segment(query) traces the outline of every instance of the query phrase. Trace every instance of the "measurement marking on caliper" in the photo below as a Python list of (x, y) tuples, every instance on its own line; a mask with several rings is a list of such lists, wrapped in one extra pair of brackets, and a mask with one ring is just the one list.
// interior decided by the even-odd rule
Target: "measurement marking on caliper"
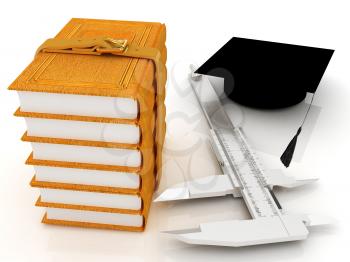
[[(232, 172), (229, 172), (228, 176), (229, 176), (233, 185), (235, 181), (238, 181), (241, 193), (246, 204), (253, 218), (278, 216), (284, 227), (285, 231), (289, 234), (288, 230), (285, 226), (280, 212), (281, 206), (275, 195), (271, 193), (263, 173), (248, 144), (239, 128), (235, 128), (223, 108), (219, 99), (215, 93), (210, 98), (211, 100), (207, 103), (204, 104), (197, 89), (192, 85), (194, 93), (212, 131), (209, 133), (213, 136), (214, 147), (216, 143), (217, 148), (217, 152), (225, 155), (220, 157), (226, 159), (223, 163), (228, 163)], [(235, 159), (235, 155), (242, 153), (244, 166), (242, 167)], [(231, 151), (231, 144), (237, 145), (239, 150)], [(211, 117), (220, 117), (217, 122)], [(210, 110), (206, 110), (206, 106), (211, 107)], [(209, 81), (206, 78), (201, 81)], [(218, 121), (219, 126), (215, 125)], [(231, 176), (236, 176), (236, 179), (235, 179)], [(244, 169), (244, 167), (248, 167), (248, 169)]]

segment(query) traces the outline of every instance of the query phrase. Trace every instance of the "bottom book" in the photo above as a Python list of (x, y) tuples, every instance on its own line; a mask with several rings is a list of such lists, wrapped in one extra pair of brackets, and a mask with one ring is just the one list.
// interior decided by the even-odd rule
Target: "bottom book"
[(144, 220), (143, 215), (114, 213), (91, 211), (83, 210), (79, 210), (59, 208), (46, 208), (47, 211), (43, 218), (42, 222), (47, 224), (51, 224), (67, 226), (89, 227), (92, 228), (115, 229), (118, 230), (139, 231), (143, 231), (144, 227)]

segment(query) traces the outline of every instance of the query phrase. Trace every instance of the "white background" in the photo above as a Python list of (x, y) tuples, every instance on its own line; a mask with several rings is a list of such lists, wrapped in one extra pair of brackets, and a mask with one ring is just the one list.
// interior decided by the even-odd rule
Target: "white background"
[[(0, 173), (1, 177), (0, 198), (1, 203), (0, 228), (0, 261), (210, 261), (349, 261), (349, 228), (350, 214), (348, 202), (350, 195), (350, 176), (348, 166), (350, 98), (349, 61), (350, 48), (349, 27), (350, 22), (348, 1), (203, 1), (46, 1), (1, 1), (0, 14), (1, 24), (0, 95)], [(186, 91), (188, 86), (184, 82), (187, 64), (203, 62), (234, 35), (238, 36), (330, 48), (336, 50), (318, 91), (314, 104), (322, 108), (301, 161), (296, 163), (285, 172), (295, 176), (317, 176), (321, 178), (317, 184), (294, 190), (279, 190), (276, 194), (287, 211), (322, 214), (331, 216), (337, 220), (332, 226), (312, 230), (309, 238), (301, 242), (235, 249), (229, 248), (185, 245), (159, 234), (160, 230), (194, 226), (201, 222), (248, 217), (241, 200), (234, 200), (230, 197), (173, 204), (160, 204), (152, 206), (147, 229), (144, 233), (135, 233), (49, 226), (40, 223), (44, 210), (33, 206), (39, 192), (28, 185), (33, 173), (32, 167), (23, 165), (31, 150), (30, 145), (20, 142), (20, 138), (25, 129), (24, 120), (12, 116), (19, 103), (15, 92), (7, 91), (7, 87), (27, 65), (32, 59), (36, 48), (47, 38), (53, 37), (72, 17), (164, 22), (167, 26), (167, 35), (169, 79), (167, 89), (168, 118), (174, 112), (184, 112), (191, 117), (199, 112), (192, 94)], [(169, 119), (165, 156), (164, 174), (161, 189), (185, 178), (215, 174), (219, 172), (207, 141), (205, 122), (197, 117), (194, 122), (175, 118)], [(260, 152), (262, 157), (276, 160), (277, 156), (269, 156)], [(191, 172), (187, 169), (192, 158)], [(176, 83), (181, 83), (178, 89), (174, 88)], [(187, 150), (194, 145), (197, 150)]]

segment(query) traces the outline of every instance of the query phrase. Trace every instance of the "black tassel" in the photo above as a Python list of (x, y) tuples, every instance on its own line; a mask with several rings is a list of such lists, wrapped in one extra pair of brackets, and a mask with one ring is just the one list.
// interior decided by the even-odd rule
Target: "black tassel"
[(290, 164), (293, 157), (293, 156), (295, 149), (298, 137), (301, 132), (302, 128), (302, 126), (300, 126), (295, 135), (288, 145), (284, 152), (283, 153), (280, 158), (281, 162), (286, 166), (284, 167), (289, 167)]

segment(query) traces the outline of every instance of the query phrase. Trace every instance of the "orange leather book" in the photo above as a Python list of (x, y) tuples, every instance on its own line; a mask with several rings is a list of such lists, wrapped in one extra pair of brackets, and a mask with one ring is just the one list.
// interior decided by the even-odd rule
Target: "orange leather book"
[[(38, 181), (36, 176), (31, 182), (32, 186), (43, 188), (135, 196), (141, 198), (141, 208), (133, 210), (125, 208), (103, 207), (91, 205), (44, 202), (39, 198), (37, 205), (49, 207), (83, 211), (129, 214), (136, 214), (142, 217), (142, 225), (134, 226), (99, 223), (92, 221), (69, 221), (44, 217), (43, 221), (47, 223), (77, 226), (81, 226), (142, 231), (145, 226), (154, 190), (161, 174), (162, 150), (165, 134), (165, 107), (164, 103), (166, 72), (163, 68), (161, 72), (154, 61), (143, 56), (111, 54), (85, 54), (85, 49), (70, 48), (67, 54), (65, 49), (58, 52), (39, 52), (33, 61), (18, 77), (8, 89), (18, 91), (21, 105), (14, 115), (26, 118), (28, 130), (21, 139), (33, 143), (33, 153), (26, 163), (41, 167), (45, 166), (54, 168), (73, 169), (107, 172), (132, 173), (140, 176), (139, 185), (131, 189), (114, 184), (110, 186), (106, 184), (77, 183), (57, 181)], [(125, 52), (141, 49), (150, 49), (159, 51), (161, 65), (166, 63), (166, 53), (165, 40), (166, 34), (165, 25), (158, 23), (84, 19), (72, 19), (57, 35), (54, 40), (58, 43), (66, 41), (70, 44), (79, 41), (88, 41), (101, 38), (122, 40), (128, 43)], [(112, 153), (110, 157), (104, 157), (109, 149)], [(112, 154), (128, 154), (127, 158)], [(83, 153), (70, 154), (69, 150)], [(44, 152), (54, 152), (44, 156)], [(159, 72), (163, 80), (159, 81)]]

